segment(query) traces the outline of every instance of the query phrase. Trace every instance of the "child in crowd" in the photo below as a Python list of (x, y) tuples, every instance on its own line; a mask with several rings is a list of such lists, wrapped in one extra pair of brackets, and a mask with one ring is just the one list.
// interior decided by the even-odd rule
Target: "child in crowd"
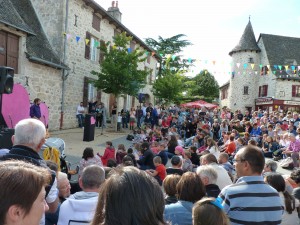
[(158, 147), (158, 151), (157, 156), (160, 156), (162, 160), (162, 164), (166, 165), (168, 161), (168, 154), (166, 150), (166, 144), (164, 143), (160, 143)]
[(117, 164), (121, 164), (122, 162), (122, 160), (127, 153), (125, 148), (124, 144), (119, 144), (118, 147), (116, 155), (116, 158)]
[(152, 142), (151, 147), (152, 152), (155, 154), (157, 154), (159, 151), (159, 145), (157, 141), (153, 141), (155, 142)]
[(221, 202), (217, 197), (217, 199), (213, 198), (206, 198), (204, 197), (199, 201), (195, 203), (192, 211), (193, 225), (230, 225), (229, 220), (224, 211)]
[(118, 112), (117, 121), (117, 131), (120, 131), (121, 130), (122, 118), (121, 114), (122, 113)]
[(147, 173), (152, 176), (156, 178), (159, 184), (162, 185), (162, 183), (166, 176), (167, 175), (165, 166), (162, 163), (161, 157), (157, 156), (156, 155), (153, 159), (153, 162), (156, 168), (155, 170), (149, 169), (151, 170), (146, 170)]
[(235, 137), (232, 133), (229, 138), (230, 142), (227, 146), (225, 150), (226, 153), (230, 156), (235, 152), (236, 148), (235, 139)]
[(191, 153), (191, 158), (190, 158), (194, 167), (200, 166), (200, 161), (199, 157), (197, 153), (197, 148), (195, 146), (191, 146), (189, 150)]
[(133, 149), (132, 148), (128, 148), (127, 152), (127, 156), (132, 158), (133, 164), (136, 168), (137, 167), (136, 158), (136, 157), (133, 152)]
[(108, 141), (106, 143), (106, 148), (104, 152), (104, 155), (102, 156), (100, 156), (103, 164), (105, 166), (107, 166), (107, 163), (109, 159), (114, 159), (115, 161), (116, 157), (116, 153), (115, 149), (112, 144), (112, 142)]
[(188, 172), (188, 171), (192, 172), (194, 167), (191, 160), (191, 152), (189, 150), (185, 150), (187, 151), (184, 151), (184, 159), (182, 167), (182, 169), (184, 172)]
[(175, 147), (175, 155), (179, 156), (181, 159), (182, 160), (183, 160), (184, 154), (184, 149), (180, 146), (179, 145)]

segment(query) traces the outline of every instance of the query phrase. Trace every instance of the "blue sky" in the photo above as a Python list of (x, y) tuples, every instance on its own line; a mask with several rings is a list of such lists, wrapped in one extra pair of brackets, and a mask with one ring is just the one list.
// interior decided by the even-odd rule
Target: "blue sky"
[[(191, 70), (190, 75), (195, 74), (205, 67), (211, 71), (220, 85), (229, 80), (228, 72), (230, 71), (229, 64), (231, 59), (228, 55), (229, 51), (237, 44), (249, 20), (249, 15), (251, 15), (251, 22), (257, 39), (260, 33), (280, 35), (287, 36), (300, 37), (300, 0), (253, 0), (249, 1), (239, 0), (183, 0), (118, 0), (120, 10), (122, 13), (122, 23), (134, 33), (142, 39), (149, 37), (157, 39), (160, 34), (164, 39), (181, 33), (187, 35), (187, 39), (191, 41), (194, 45), (184, 50), (184, 57), (203, 61), (196, 62), (196, 67)], [(108, 9), (111, 5), (112, 0), (96, 0), (103, 8)], [(216, 65), (203, 64), (205, 59), (209, 62), (216, 61)]]

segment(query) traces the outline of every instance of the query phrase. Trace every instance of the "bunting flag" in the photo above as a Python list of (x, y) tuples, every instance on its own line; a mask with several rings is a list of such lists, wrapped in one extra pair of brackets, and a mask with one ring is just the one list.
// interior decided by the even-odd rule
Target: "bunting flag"
[(246, 62), (244, 65), (244, 69), (247, 69), (248, 64)]
[(78, 43), (80, 39), (80, 37), (78, 36), (76, 36), (76, 42)]
[(270, 65), (267, 65), (268, 70), (270, 70)]
[(283, 69), (282, 68), (282, 66), (280, 65), (278, 65), (279, 70)]
[(94, 42), (94, 47), (98, 47), (100, 43), (97, 41)]
[(285, 69), (288, 70), (288, 65), (285, 65)]
[(89, 39), (85, 39), (86, 46), (87, 45), (88, 45), (90, 41)]
[(152, 56), (156, 55), (155, 54), (155, 52), (152, 52)]
[(273, 71), (274, 76), (276, 73), (276, 71)]
[(291, 66), (291, 69), (294, 70), (295, 70), (295, 66)]
[(71, 34), (66, 34), (67, 40), (71, 38)]
[(176, 56), (174, 55), (172, 55), (172, 60), (175, 60)]
[(240, 67), (240, 63), (236, 63), (237, 67), (239, 68)]
[(298, 66), (298, 70), (300, 70), (300, 66)]
[(131, 48), (128, 48), (128, 53), (131, 53)]
[(253, 62), (251, 65), (252, 71), (254, 68), (255, 64)]
[(259, 65), (260, 69), (262, 68), (262, 64)]
[(192, 61), (192, 59), (190, 58), (188, 58), (188, 62), (191, 63)]
[(213, 65), (217, 64), (216, 63), (216, 61), (212, 61)]
[(145, 53), (147, 57), (149, 54), (149, 52), (147, 51)]
[(274, 67), (277, 71), (278, 66), (276, 65), (274, 65)]

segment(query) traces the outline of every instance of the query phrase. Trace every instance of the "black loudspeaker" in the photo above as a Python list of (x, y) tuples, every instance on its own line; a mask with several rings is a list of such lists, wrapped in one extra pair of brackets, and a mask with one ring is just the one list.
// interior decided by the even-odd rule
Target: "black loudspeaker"
[(13, 81), (14, 73), (14, 69), (9, 67), (0, 67), (0, 94), (11, 94), (13, 92), (14, 80)]
[(92, 141), (94, 140), (95, 126), (95, 119), (93, 115), (89, 114), (85, 115), (85, 117), (84, 132), (83, 141), (88, 141), (86, 142)]
[(0, 149), (11, 149), (13, 145), (12, 140), (11, 142), (11, 138), (14, 134), (15, 129), (14, 131), (14, 129), (9, 129), (5, 128), (5, 129), (0, 130)]

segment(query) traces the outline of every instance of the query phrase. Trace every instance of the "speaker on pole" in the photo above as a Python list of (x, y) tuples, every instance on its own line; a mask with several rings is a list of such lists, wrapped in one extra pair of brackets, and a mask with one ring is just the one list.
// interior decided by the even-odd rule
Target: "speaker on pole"
[(9, 67), (0, 67), (0, 94), (11, 94), (13, 92), (14, 80), (13, 81), (14, 73), (14, 69)]

